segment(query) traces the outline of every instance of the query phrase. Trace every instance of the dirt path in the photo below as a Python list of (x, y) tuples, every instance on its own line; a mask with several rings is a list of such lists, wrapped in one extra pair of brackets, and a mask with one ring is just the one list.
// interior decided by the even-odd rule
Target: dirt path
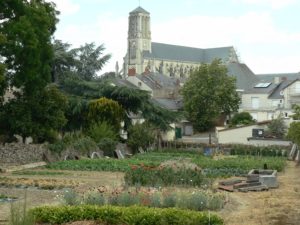
[(287, 166), (284, 172), (278, 174), (279, 188), (263, 192), (254, 192), (242, 193), (240, 192), (228, 193), (230, 201), (225, 208), (219, 213), (225, 221), (225, 225), (239, 225), (243, 224), (252, 225), (300, 225), (300, 167), (295, 167), (295, 162), (288, 162)]

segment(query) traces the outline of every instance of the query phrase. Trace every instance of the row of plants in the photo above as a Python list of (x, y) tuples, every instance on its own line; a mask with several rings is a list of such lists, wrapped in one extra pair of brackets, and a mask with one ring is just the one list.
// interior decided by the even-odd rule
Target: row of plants
[(78, 205), (80, 206), (47, 206), (35, 208), (28, 212), (35, 218), (35, 222), (39, 223), (61, 224), (74, 221), (92, 220), (100, 223), (114, 225), (120, 224), (129, 225), (163, 225), (167, 224), (178, 225), (210, 225), (208, 224), (220, 225), (224, 224), (222, 219), (216, 215), (203, 212), (198, 212), (173, 208), (168, 208), (164, 209), (134, 206), (127, 207), (111, 206)]
[(78, 194), (71, 189), (65, 191), (62, 197), (65, 204), (70, 205), (96, 205), (101, 206), (105, 205), (124, 206), (130, 206), (134, 205), (151, 207), (162, 208), (167, 208), (174, 207), (198, 211), (209, 210), (219, 210), (223, 208), (225, 203), (225, 196), (221, 194), (208, 192), (208, 191), (179, 192), (147, 191), (134, 191), (105, 193), (101, 193), (97, 191), (92, 191), (87, 193), (82, 196)]
[(245, 155), (260, 156), (264, 156), (283, 157), (287, 157), (288, 151), (288, 150), (282, 147), (276, 146), (267, 146), (269, 147), (263, 146), (258, 146), (240, 145), (233, 145), (230, 149), (230, 155)]
[(281, 157), (265, 157), (245, 156), (239, 156), (235, 157), (229, 157), (217, 160), (211, 159), (213, 158), (202, 157), (198, 157), (191, 160), (201, 168), (204, 169), (236, 169), (248, 171), (254, 168), (259, 169), (263, 169), (265, 164), (266, 165), (268, 169), (273, 169), (279, 171), (279, 172), (283, 170), (286, 164), (286, 159)]
[(21, 178), (1, 177), (0, 178), (0, 187), (10, 187), (23, 188), (34, 187), (36, 188), (49, 190), (56, 189), (71, 188), (75, 187), (79, 185), (79, 183), (71, 180), (67, 180), (47, 179), (41, 179)]
[(144, 166), (132, 166), (131, 170), (127, 171), (124, 178), (127, 185), (129, 186), (139, 184), (143, 186), (153, 186), (157, 187), (162, 186), (170, 186), (174, 185), (179, 186), (197, 186), (199, 187), (203, 185), (208, 183), (208, 181), (199, 170), (195, 169), (196, 170), (186, 168), (182, 168), (175, 170), (169, 167), (157, 167), (153, 168)]
[(123, 159), (118, 160), (116, 159), (107, 158), (104, 158), (100, 159), (90, 159), (72, 160), (56, 162), (51, 164), (46, 165), (46, 168), (50, 169), (61, 170), (71, 170), (92, 171), (110, 171), (114, 172), (116, 171), (125, 172), (131, 170), (131, 165), (139, 165), (141, 164), (147, 166), (159, 166), (160, 162), (157, 162), (149, 160), (141, 160), (137, 158)]
[(64, 175), (68, 175), (68, 173), (59, 171), (55, 171), (39, 170), (22, 170), (20, 171), (13, 171), (12, 174), (15, 175), (20, 175), (37, 176), (51, 176)]

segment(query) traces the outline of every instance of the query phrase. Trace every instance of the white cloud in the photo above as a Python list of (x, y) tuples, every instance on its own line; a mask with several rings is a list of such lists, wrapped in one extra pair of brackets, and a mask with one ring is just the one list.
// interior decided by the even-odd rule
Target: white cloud
[(280, 9), (284, 7), (289, 6), (297, 2), (296, 0), (233, 0), (234, 2), (241, 3), (256, 5), (263, 6), (267, 6), (272, 8), (273, 9)]
[(80, 8), (80, 5), (75, 3), (71, 0), (46, 0), (49, 2), (54, 2), (56, 4), (58, 12), (59, 10), (62, 16), (74, 14), (78, 12)]
[[(253, 70), (258, 73), (277, 72), (282, 72), (286, 69), (291, 71), (300, 70), (300, 32), (290, 33), (279, 29), (275, 25), (270, 14), (266, 13), (259, 13), (251, 12), (242, 16), (236, 17), (221, 17), (198, 16), (184, 17), (152, 25), (152, 37), (153, 41), (194, 47), (205, 48), (227, 46), (234, 46), (241, 50), (242, 58), (246, 64), (250, 63)], [(290, 56), (294, 53), (299, 55)]]

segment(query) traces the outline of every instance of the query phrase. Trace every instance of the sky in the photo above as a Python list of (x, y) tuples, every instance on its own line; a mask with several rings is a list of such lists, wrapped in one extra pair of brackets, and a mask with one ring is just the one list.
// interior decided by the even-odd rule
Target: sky
[(139, 0), (46, 0), (55, 2), (60, 13), (55, 38), (70, 43), (74, 48), (94, 41), (97, 45), (104, 44), (106, 49), (104, 53), (111, 53), (112, 57), (110, 61), (101, 72), (114, 71), (116, 60), (121, 66), (127, 49), (128, 16), (129, 12), (140, 6), (149, 12), (151, 17), (151, 25), (152, 41), (156, 42), (201, 48), (208, 48), (232, 46), (236, 49), (241, 62), (245, 63), (255, 74), (300, 72), (300, 28), (299, 24), (300, 18), (300, 0), (295, 0)]

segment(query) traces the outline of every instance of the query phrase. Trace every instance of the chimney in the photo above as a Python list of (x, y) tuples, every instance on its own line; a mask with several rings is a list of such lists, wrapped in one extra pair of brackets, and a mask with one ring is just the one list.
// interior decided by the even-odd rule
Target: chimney
[(279, 84), (281, 80), (280, 77), (274, 77), (274, 84)]

